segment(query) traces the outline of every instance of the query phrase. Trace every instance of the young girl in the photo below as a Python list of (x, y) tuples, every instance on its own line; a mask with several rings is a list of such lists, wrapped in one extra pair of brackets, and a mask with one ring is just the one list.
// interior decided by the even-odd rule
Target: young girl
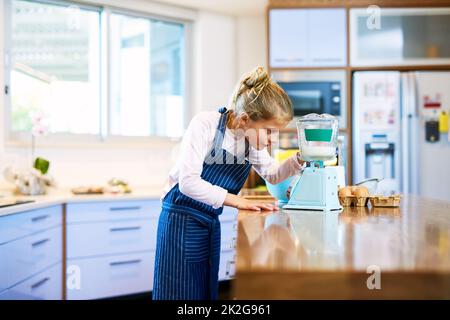
[(178, 162), (169, 174), (168, 184), (164, 191), (162, 209), (159, 219), (153, 290), (153, 299), (216, 299), (218, 292), (218, 276), (220, 249), (220, 225), (218, 217), (222, 212), (224, 205), (241, 209), (256, 210), (277, 210), (275, 205), (251, 202), (237, 195), (248, 176), (251, 166), (266, 180), (274, 184), (300, 172), (303, 163), (299, 159), (298, 154), (288, 159), (279, 166), (269, 154), (266, 147), (271, 143), (271, 132), (285, 127), (293, 117), (292, 105), (287, 95), (269, 76), (260, 66), (242, 79), (237, 86), (228, 109), (222, 108), (218, 111), (200, 113), (193, 118), (183, 138), (182, 147)]

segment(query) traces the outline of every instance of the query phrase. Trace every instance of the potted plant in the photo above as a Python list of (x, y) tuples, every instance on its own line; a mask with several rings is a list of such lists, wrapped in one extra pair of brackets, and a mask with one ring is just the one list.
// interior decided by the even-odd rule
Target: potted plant
[(12, 183), (16, 186), (16, 192), (17, 192), (23, 195), (38, 195), (45, 194), (48, 186), (54, 186), (55, 182), (52, 176), (48, 174), (50, 166), (50, 162), (42, 157), (35, 157), (35, 142), (37, 137), (45, 135), (48, 133), (48, 125), (46, 125), (44, 117), (40, 114), (36, 114), (32, 117), (31, 140), (32, 138), (31, 145), (32, 162), (31, 167), (23, 170), (15, 168), (11, 166), (5, 167), (4, 174), (6, 180)]

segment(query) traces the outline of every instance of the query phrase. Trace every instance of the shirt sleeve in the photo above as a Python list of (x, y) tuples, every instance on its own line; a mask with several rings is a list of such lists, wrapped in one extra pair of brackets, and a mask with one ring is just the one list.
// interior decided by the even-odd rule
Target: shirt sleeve
[(211, 124), (207, 120), (197, 116), (192, 119), (183, 138), (181, 151), (179, 159), (179, 186), (180, 192), (193, 199), (212, 206), (215, 210), (223, 205), (228, 191), (221, 187), (212, 184), (202, 179), (201, 175), (205, 158), (211, 147), (215, 130), (211, 130)]
[(266, 148), (262, 150), (257, 150), (251, 147), (249, 156), (249, 160), (256, 172), (265, 180), (272, 184), (277, 184), (292, 176), (297, 175), (303, 172), (304, 166), (300, 164), (298, 160), (297, 155), (292, 156), (280, 164), (272, 157), (271, 157)]

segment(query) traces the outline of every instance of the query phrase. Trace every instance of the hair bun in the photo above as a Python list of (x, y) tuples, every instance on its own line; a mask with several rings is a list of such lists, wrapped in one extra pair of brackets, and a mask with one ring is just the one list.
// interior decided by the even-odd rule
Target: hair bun
[(251, 72), (243, 79), (242, 84), (244, 84), (248, 89), (252, 89), (253, 88), (256, 90), (265, 86), (270, 80), (270, 78), (268, 74), (264, 69), (263, 67), (259, 66)]
[(273, 81), (267, 71), (263, 68), (259, 66), (249, 73), (240, 79), (233, 94), (230, 99), (230, 108), (238, 117), (245, 112), (253, 121), (276, 119), (280, 121), (290, 121), (293, 117), (293, 111), (292, 104), (289, 97), (279, 85)]

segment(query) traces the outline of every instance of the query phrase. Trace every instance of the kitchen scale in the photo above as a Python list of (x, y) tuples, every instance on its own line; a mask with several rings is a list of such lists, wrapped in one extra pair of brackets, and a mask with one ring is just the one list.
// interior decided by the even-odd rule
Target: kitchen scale
[(328, 114), (310, 114), (300, 117), (297, 121), (297, 125), (300, 154), (300, 158), (307, 162), (307, 166), (293, 186), (291, 191), (289, 201), (282, 209), (322, 211), (341, 211), (342, 209), (338, 197), (338, 167), (334, 166), (324, 166), (324, 162), (335, 159), (337, 147), (338, 123), (336, 118)]

